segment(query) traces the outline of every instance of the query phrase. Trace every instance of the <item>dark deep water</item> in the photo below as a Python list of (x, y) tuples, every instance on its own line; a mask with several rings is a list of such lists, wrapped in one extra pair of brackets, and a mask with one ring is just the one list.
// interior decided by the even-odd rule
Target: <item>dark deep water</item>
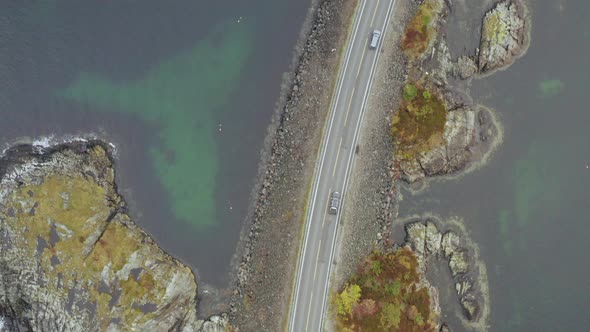
[(587, 251), (590, 239), (590, 144), (590, 117), (588, 85), (590, 70), (590, 1), (576, 0), (572, 1), (535, 1), (532, 6), (533, 24), (532, 41), (528, 54), (504, 71), (482, 80), (474, 81), (472, 93), (476, 101), (496, 109), (505, 130), (504, 142), (484, 167), (459, 179), (433, 183), (425, 192), (413, 197), (407, 192), (400, 208), (401, 215), (431, 211), (445, 218), (452, 216), (463, 218), (472, 238), (479, 246), (488, 271), (491, 297), (490, 331), (589, 331), (590, 283)]
[(81, 136), (91, 133), (116, 145), (119, 189), (130, 205), (130, 211), (136, 222), (150, 233), (165, 250), (193, 267), (204, 282), (223, 287), (228, 280), (229, 266), (247, 210), (260, 156), (259, 152), (278, 97), (283, 73), (289, 70), (293, 49), (309, 6), (310, 1), (268, 0), (239, 1), (235, 0), (166, 2), (153, 0), (117, 2), (68, 0), (35, 2), (3, 1), (0, 24), (0, 142), (5, 145), (23, 137), (40, 138), (53, 135), (57, 142), (66, 135)]

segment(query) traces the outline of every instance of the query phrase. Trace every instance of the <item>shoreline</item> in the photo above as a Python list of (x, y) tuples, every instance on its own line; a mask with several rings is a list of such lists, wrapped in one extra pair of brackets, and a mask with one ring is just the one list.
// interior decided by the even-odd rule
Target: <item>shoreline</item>
[[(382, 52), (389, 54), (379, 66), (385, 72), (395, 71), (406, 74), (397, 84), (390, 76), (382, 73), (376, 76), (375, 91), (369, 101), (368, 107), (376, 106), (372, 113), (377, 112), (386, 125), (368, 119), (363, 125), (365, 133), (360, 140), (368, 139), (370, 144), (376, 142), (383, 145), (372, 148), (374, 156), (364, 159), (362, 147), (353, 173), (360, 175), (351, 181), (351, 199), (346, 199), (354, 208), (346, 205), (343, 210), (343, 229), (339, 238), (336, 267), (331, 285), (331, 294), (337, 294), (341, 285), (348, 277), (358, 261), (368, 254), (372, 248), (388, 246), (390, 233), (398, 232), (400, 223), (403, 227), (412, 218), (404, 216), (400, 221), (399, 201), (402, 197), (401, 189), (406, 189), (413, 195), (428, 189), (432, 183), (459, 179), (487, 165), (499, 149), (504, 140), (504, 129), (500, 112), (490, 107), (473, 101), (470, 91), (472, 80), (489, 76), (498, 71), (506, 70), (527, 53), (531, 40), (531, 18), (526, 1), (516, 0), (525, 9), (524, 42), (514, 55), (502, 66), (481, 74), (478, 71), (466, 78), (459, 77), (460, 69), (460, 58), (468, 56), (464, 54), (451, 58), (447, 47), (445, 34), (439, 34), (434, 42), (437, 52), (432, 51), (432, 57), (420, 59), (417, 66), (420, 70), (432, 70), (428, 66), (436, 65), (433, 71), (435, 79), (440, 78), (439, 84), (444, 94), (449, 94), (462, 106), (470, 107), (476, 116), (482, 112), (488, 113), (488, 120), (477, 124), (477, 138), (474, 145), (470, 148), (472, 152), (463, 167), (453, 170), (449, 173), (427, 176), (413, 183), (408, 183), (397, 179), (399, 170), (393, 167), (393, 143), (384, 143), (390, 138), (388, 130), (389, 124), (401, 98), (400, 90), (408, 76), (408, 68), (398, 68), (408, 63), (407, 59), (396, 62), (395, 54), (401, 53), (399, 41), (386, 47), (388, 41), (384, 41)], [(477, 244), (470, 238), (465, 225), (460, 222), (461, 218), (453, 217), (452, 227), (460, 229), (462, 237), (468, 242), (467, 246), (473, 249), (472, 265), (481, 272), (478, 286), (483, 296), (480, 317), (474, 321), (467, 320), (461, 312), (456, 312), (464, 328), (486, 331), (490, 329), (489, 322), (490, 310), (489, 287), (486, 267), (480, 256)], [(374, 186), (379, 181), (367, 178), (380, 178), (384, 172), (389, 172), (389, 179), (383, 177), (382, 184), (392, 182), (390, 186)], [(410, 7), (409, 16), (412, 17), (417, 7), (414, 2), (404, 1)], [(424, 211), (413, 218), (435, 216), (430, 212)], [(406, 24), (390, 28), (395, 32), (404, 31)], [(488, 137), (480, 139), (481, 130), (493, 133)], [(410, 18), (406, 17), (396, 22), (406, 23)], [(445, 227), (452, 223), (445, 219), (445, 223), (439, 223)], [(379, 91), (385, 86), (389, 87), (389, 91)], [(382, 133), (382, 137), (372, 133), (371, 131)], [(481, 19), (481, 32), (485, 15)], [(474, 61), (479, 58), (477, 50)], [(382, 146), (392, 147), (390, 151)], [(366, 195), (362, 196), (364, 186)], [(381, 165), (381, 170), (374, 165)], [(444, 18), (442, 25), (447, 24)], [(365, 201), (373, 201), (370, 205)]]
[[(478, 170), (487, 165), (490, 161), (492, 157), (498, 150), (503, 143), (504, 139), (504, 128), (500, 119), (500, 115), (495, 109), (476, 102), (473, 106), (475, 112), (484, 111), (490, 116), (490, 121), (496, 130), (497, 131), (495, 136), (491, 138), (492, 142), (485, 147), (485, 151), (477, 151), (481, 153), (467, 161), (467, 165), (463, 168), (454, 172), (440, 175), (428, 176), (416, 183), (408, 183), (401, 181), (400, 187), (413, 195), (421, 194), (433, 184), (443, 182), (459, 180), (465, 176)], [(416, 185), (416, 188), (411, 187)]]
[[(144, 289), (146, 293), (159, 292), (160, 283), (167, 283), (166, 291), (177, 296), (168, 298), (162, 293), (160, 301), (154, 301), (156, 306), (165, 306), (162, 312), (166, 312), (161, 318), (145, 322), (151, 330), (166, 326), (175, 326), (181, 330), (208, 331), (203, 325), (211, 326), (210, 320), (216, 320), (219, 327), (227, 324), (227, 317), (210, 317), (204, 320), (197, 318), (197, 291), (199, 287), (196, 274), (178, 258), (161, 248), (152, 236), (129, 217), (129, 207), (117, 184), (113, 144), (97, 139), (78, 139), (60, 143), (42, 144), (15, 143), (12, 147), (5, 149), (0, 160), (0, 173), (4, 187), (0, 191), (0, 199), (11, 200), (21, 186), (43, 186), (50, 179), (59, 179), (64, 176), (72, 181), (85, 181), (88, 193), (92, 192), (92, 184), (104, 189), (104, 197), (92, 196), (88, 204), (97, 204), (91, 212), (97, 214), (85, 221), (87, 228), (79, 228), (75, 219), (50, 219), (50, 224), (58, 225), (59, 230), (45, 242), (46, 248), (41, 247), (43, 253), (62, 257), (51, 261), (52, 268), (40, 268), (47, 262), (36, 256), (22, 260), (19, 272), (24, 275), (37, 273), (44, 282), (27, 284), (33, 280), (11, 280), (11, 267), (5, 267), (2, 274), (5, 289), (19, 285), (21, 292), (7, 292), (1, 312), (23, 299), (31, 302), (33, 313), (41, 319), (35, 320), (19, 312), (8, 311), (8, 324), (23, 324), (36, 329), (41, 327), (54, 317), (63, 328), (74, 326), (78, 328), (92, 322), (93, 315), (104, 324), (109, 315), (116, 318), (120, 311), (116, 310), (102, 314), (85, 312), (84, 305), (76, 302), (76, 311), (60, 312), (60, 307), (67, 305), (59, 294), (64, 288), (59, 286), (60, 277), (55, 275), (54, 269), (58, 269), (61, 264), (75, 269), (79, 276), (69, 278), (89, 283), (84, 287), (70, 294), (74, 298), (81, 296), (78, 291), (89, 291), (91, 296), (98, 296), (91, 290), (107, 296), (109, 305), (125, 306), (123, 301), (145, 301), (144, 297), (134, 298), (122, 274), (130, 273), (137, 279), (141, 272), (152, 273), (158, 284)], [(127, 246), (137, 245), (136, 251), (124, 252), (114, 256), (111, 251), (104, 251), (103, 259), (112, 259), (108, 266), (119, 266), (104, 269), (98, 274), (85, 270), (101, 267), (102, 262), (95, 259), (83, 264), (78, 264), (80, 259), (84, 260), (95, 251), (100, 252), (118, 237), (122, 236), (128, 240)], [(68, 253), (72, 234), (78, 234), (79, 238), (87, 237), (82, 246), (90, 245), (89, 253)], [(66, 182), (66, 192), (62, 192), (62, 200), (70, 200), (70, 190), (80, 190), (74, 184)], [(39, 188), (39, 199), (30, 189), (28, 199), (41, 200), (48, 193)], [(119, 319), (107, 324), (113, 326), (132, 324), (133, 320)], [(38, 211), (52, 216), (59, 211), (45, 208)], [(8, 238), (19, 235), (26, 242), (26, 236), (18, 233), (7, 233)], [(175, 278), (166, 277), (162, 269), (169, 269)], [(10, 253), (11, 248), (22, 240), (18, 240), (4, 248)], [(9, 261), (17, 256), (13, 254), (2, 258)], [(161, 261), (155, 265), (148, 262), (154, 258)], [(34, 207), (28, 218), (36, 218)], [(100, 301), (104, 304), (104, 297), (98, 297), (95, 306)], [(57, 288), (48, 287), (57, 279)], [(79, 196), (73, 195), (78, 198), (77, 204), (85, 203)], [(41, 264), (34, 272), (29, 267)], [(20, 255), (26, 252), (26, 247), (19, 249)], [(84, 233), (97, 227), (98, 232)], [(80, 205), (73, 205), (71, 209), (80, 209)], [(31, 289), (38, 289), (34, 295), (30, 294)], [(9, 209), (6, 216), (14, 218)], [(60, 245), (61, 250), (55, 251), (55, 245)], [(39, 228), (32, 228), (31, 232), (39, 231)], [(103, 198), (105, 206), (98, 203)], [(139, 263), (140, 269), (132, 268)], [(139, 313), (148, 315), (152, 311)], [(126, 263), (121, 266), (121, 259)]]
[[(468, 271), (460, 277), (470, 279), (477, 284), (476, 295), (476, 299), (479, 299), (480, 309), (479, 318), (473, 321), (468, 320), (463, 312), (456, 312), (452, 309), (450, 310), (463, 325), (464, 328), (470, 328), (476, 331), (487, 331), (489, 328), (489, 319), (491, 310), (490, 304), (489, 281), (487, 267), (481, 257), (479, 245), (473, 240), (465, 221), (462, 217), (456, 216), (451, 216), (445, 217), (429, 212), (418, 214), (406, 215), (402, 218), (397, 218), (392, 221), (392, 228), (401, 230), (401, 233), (406, 235), (400, 243), (393, 243), (400, 246), (408, 245), (408, 235), (405, 229), (410, 225), (417, 222), (420, 223), (433, 222), (436, 226), (438, 231), (442, 234), (449, 231), (455, 233), (465, 245), (459, 246), (459, 250), (467, 250), (468, 254), (467, 263), (469, 266)], [(436, 289), (440, 288), (443, 281), (434, 279), (429, 274), (429, 269), (434, 264), (443, 263), (447, 265), (447, 260), (441, 253), (432, 257), (426, 257), (425, 273), (424, 276)], [(462, 297), (453, 292), (452, 296), (458, 303)], [(439, 304), (441, 308), (445, 308), (442, 302), (439, 297)], [(449, 277), (453, 280), (450, 271), (448, 271)], [(456, 329), (458, 326), (450, 326)], [(447, 322), (441, 321), (441, 323), (449, 323)]]

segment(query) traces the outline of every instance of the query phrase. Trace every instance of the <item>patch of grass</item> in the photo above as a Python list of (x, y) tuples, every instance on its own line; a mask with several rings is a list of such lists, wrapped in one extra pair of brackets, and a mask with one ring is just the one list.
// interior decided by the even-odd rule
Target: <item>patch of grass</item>
[(410, 102), (416, 97), (418, 91), (416, 86), (408, 83), (407, 85), (406, 83), (403, 89), (403, 93), (402, 95), (405, 101)]
[(401, 46), (404, 53), (409, 59), (414, 60), (420, 57), (425, 52), (436, 37), (436, 25), (442, 10), (442, 8), (438, 2), (434, 0), (424, 0), (419, 6), (414, 16), (408, 23), (405, 30)]
[(406, 247), (393, 252), (385, 252), (373, 251), (359, 266), (356, 273), (351, 277), (335, 298), (335, 304), (338, 330), (347, 331), (402, 331), (406, 332), (419, 331), (434, 331), (433, 316), (430, 310), (430, 301), (428, 289), (416, 286), (420, 279), (417, 270), (418, 263), (413, 252)]
[[(421, 153), (437, 147), (444, 143), (443, 135), (447, 112), (446, 108), (442, 100), (432, 92), (415, 84), (407, 84), (404, 88), (404, 101), (398, 111), (393, 115), (391, 126), (391, 134), (396, 144), (396, 158), (404, 160), (414, 159)], [(406, 98), (406, 91), (408, 86), (412, 86), (415, 90), (415, 94), (413, 98)]]

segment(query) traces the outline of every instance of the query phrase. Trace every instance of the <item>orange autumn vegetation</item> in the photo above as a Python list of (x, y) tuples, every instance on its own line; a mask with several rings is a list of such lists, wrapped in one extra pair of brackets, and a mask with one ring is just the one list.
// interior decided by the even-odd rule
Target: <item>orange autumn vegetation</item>
[(416, 83), (407, 83), (403, 89), (403, 100), (399, 109), (392, 118), (390, 133), (394, 140), (396, 147), (396, 158), (399, 160), (409, 160), (416, 159), (421, 153), (432, 150), (441, 146), (444, 142), (443, 136), (446, 120), (446, 116), (448, 112), (444, 103), (434, 90), (430, 90)]
[(436, 24), (440, 15), (442, 8), (439, 1), (435, 0), (424, 0), (419, 6), (415, 14), (407, 24), (401, 46), (404, 52), (408, 58), (414, 60), (420, 57), (427, 49), (436, 36)]
[(357, 271), (335, 297), (332, 304), (335, 310), (337, 330), (342, 331), (384, 331), (393, 332), (434, 331), (433, 315), (430, 309), (430, 297), (427, 289), (418, 285), (420, 279), (417, 270), (417, 261), (413, 252), (407, 248), (402, 248), (396, 251), (383, 253), (378, 251), (372, 252), (359, 266)]

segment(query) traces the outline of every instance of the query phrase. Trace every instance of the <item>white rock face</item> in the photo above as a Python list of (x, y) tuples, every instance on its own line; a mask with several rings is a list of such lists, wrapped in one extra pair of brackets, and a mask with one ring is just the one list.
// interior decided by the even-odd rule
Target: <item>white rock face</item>
[(425, 244), (427, 251), (431, 254), (436, 255), (440, 252), (442, 235), (439, 231), (436, 226), (433, 222), (426, 222), (426, 235)]
[(459, 248), (460, 244), (460, 240), (459, 238), (455, 233), (451, 232), (447, 232), (442, 236), (441, 245), (443, 252), (446, 257), (448, 257)]
[(202, 323), (202, 325), (198, 331), (201, 332), (222, 332), (231, 331), (228, 317), (226, 314), (223, 314), (219, 316), (212, 316)]
[(523, 17), (523, 9), (519, 8), (517, 3), (507, 0), (499, 3), (485, 15), (483, 25), (479, 51), (478, 66), (480, 72), (485, 72), (506, 66), (511, 62), (514, 57), (521, 55), (525, 42), (525, 21)]

